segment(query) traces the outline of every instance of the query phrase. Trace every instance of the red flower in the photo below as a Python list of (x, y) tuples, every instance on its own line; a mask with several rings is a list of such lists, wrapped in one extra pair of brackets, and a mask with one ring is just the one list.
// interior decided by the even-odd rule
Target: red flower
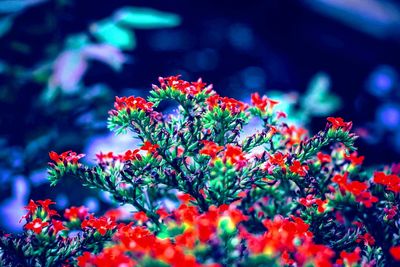
[(31, 199), (28, 205), (23, 208), (27, 210), (28, 210), (27, 214), (26, 214), (21, 218), (20, 222), (23, 220), (21, 219), (27, 218), (32, 215), (37, 211), (38, 207), (38, 205)]
[(43, 222), (41, 218), (36, 218), (36, 219), (28, 223), (24, 226), (26, 228), (24, 229), (30, 230), (36, 233), (36, 234), (40, 234), (42, 232), (43, 228), (47, 227), (50, 224), (47, 222)]
[(363, 163), (364, 157), (364, 156), (357, 157), (357, 152), (353, 152), (353, 153), (349, 155), (345, 155), (344, 157), (345, 159), (350, 161), (352, 165), (356, 165), (354, 166), (361, 165)]
[(232, 98), (224, 97), (220, 97), (220, 96), (216, 94), (207, 98), (206, 102), (208, 105), (210, 110), (218, 106), (223, 110), (227, 110), (233, 115), (235, 115), (248, 109), (248, 105), (242, 102)]
[(211, 157), (211, 158), (215, 158), (219, 151), (220, 152), (223, 148), (223, 146), (219, 146), (215, 143), (211, 141), (204, 140), (200, 142), (202, 142), (204, 146), (199, 152), (202, 155), (207, 155)]
[(301, 198), (299, 199), (299, 203), (306, 207), (308, 207), (312, 206), (315, 202), (314, 196), (311, 194), (310, 194), (305, 197), (307, 198)]
[(373, 246), (375, 244), (375, 240), (373, 236), (371, 234), (367, 233), (363, 234), (365, 235), (359, 235), (356, 240), (357, 243), (363, 242), (363, 244), (369, 246)]
[(348, 130), (350, 130), (352, 126), (352, 122), (344, 122), (344, 120), (340, 117), (328, 117), (327, 119), (332, 125), (332, 127), (335, 131), (335, 129), (342, 128), (347, 131)]
[(395, 247), (391, 247), (389, 251), (392, 256), (396, 261), (400, 261), (400, 246), (393, 246)]
[(73, 206), (65, 210), (64, 217), (69, 220), (71, 221), (79, 219), (81, 221), (85, 219), (85, 218), (88, 214), (88, 208), (87, 208), (83, 206), (77, 207)]
[(287, 155), (282, 154), (281, 152), (278, 152), (271, 156), (269, 160), (271, 164), (278, 165), (283, 168), (285, 167), (285, 163), (286, 161)]
[(336, 183), (341, 187), (345, 186), (347, 184), (348, 174), (348, 173), (343, 174), (345, 175), (336, 174), (332, 179), (332, 181)]
[(81, 256), (77, 257), (77, 265), (80, 267), (85, 267), (92, 266), (93, 264), (92, 260), (93, 260), (92, 256), (90, 252), (85, 251)]
[(60, 231), (67, 230), (67, 229), (64, 225), (62, 221), (52, 219), (52, 223), (54, 232), (56, 234)]
[(396, 207), (398, 206), (394, 206), (390, 208), (384, 208), (384, 211), (386, 214), (387, 219), (390, 220), (394, 218), (396, 216), (398, 208)]
[(276, 101), (270, 99), (265, 96), (262, 97), (262, 99), (258, 93), (255, 93), (251, 95), (251, 103), (263, 112), (267, 111), (266, 110), (267, 105), (270, 112), (274, 107), (276, 105), (280, 102)]
[(122, 110), (141, 110), (146, 112), (150, 112), (154, 109), (152, 109), (154, 103), (150, 102), (148, 102), (144, 99), (140, 97), (128, 96), (130, 97), (116, 97), (115, 101), (114, 106), (117, 111)]
[(137, 212), (136, 212), (133, 217), (136, 221), (140, 221), (140, 222), (144, 223), (149, 220), (148, 219), (148, 218), (145, 212), (141, 211)]
[(388, 175), (383, 172), (376, 172), (374, 175), (373, 181), (377, 184), (385, 185), (387, 190), (388, 190), (392, 191), (396, 193), (400, 192), (400, 177), (392, 174)]
[[(139, 160), (141, 159), (141, 155), (139, 153), (140, 150), (138, 149), (134, 149), (136, 150), (128, 150), (122, 155), (119, 157), (123, 160), (121, 161), (128, 161)], [(158, 146), (157, 144), (156, 146)]]
[(184, 193), (182, 194), (178, 194), (177, 197), (181, 202), (187, 204), (191, 201), (195, 201), (195, 199), (189, 194)]
[(157, 144), (153, 145), (151, 142), (147, 141), (146, 140), (141, 148), (141, 150), (148, 151), (148, 153), (154, 154), (156, 153), (158, 148), (159, 148), (159, 145)]
[(358, 195), (356, 195), (356, 201), (362, 203), (368, 208), (372, 207), (372, 203), (374, 203), (378, 202), (379, 199), (371, 194), (371, 192), (365, 191), (363, 192), (362, 192)]
[(331, 156), (327, 154), (321, 153), (323, 152), (318, 152), (317, 155), (318, 160), (323, 164), (324, 163), (330, 163), (332, 160)]
[(226, 149), (224, 156), (225, 159), (232, 164), (238, 166), (236, 167), (241, 168), (245, 166), (247, 162), (247, 160), (244, 155), (241, 148), (236, 146), (228, 145), (227, 144)]
[(171, 215), (166, 211), (167, 210), (163, 208), (159, 208), (158, 210), (157, 208), (156, 215), (157, 213), (160, 217), (160, 219), (164, 219), (168, 217), (169, 216)]
[(300, 161), (296, 160), (295, 160), (289, 168), (291, 172), (299, 175), (300, 176), (304, 176), (306, 175), (309, 168), (306, 164), (301, 165)]
[(173, 76), (162, 78), (164, 77), (159, 77), (160, 86), (161, 88), (155, 85), (153, 85), (153, 89), (158, 90), (170, 88), (176, 90), (177, 90), (184, 94), (189, 95), (196, 95), (202, 92), (204, 92), (208, 94), (211, 93), (212, 89), (212, 85), (206, 86), (207, 84), (203, 82), (201, 78), (200, 78), (195, 82), (191, 82), (185, 81), (180, 79), (180, 75), (176, 75), (178, 76)]
[(358, 263), (358, 262), (360, 259), (360, 254), (361, 250), (358, 246), (353, 252), (349, 253), (345, 251), (342, 251), (340, 254), (341, 260), (348, 265), (351, 266), (354, 264)]
[(368, 187), (366, 183), (361, 182), (357, 181), (353, 181), (349, 183), (345, 186), (345, 189), (350, 192), (356, 196), (360, 195), (361, 193), (361, 192), (365, 191)]
[(105, 217), (96, 218), (91, 215), (88, 219), (84, 220), (81, 225), (82, 229), (87, 228), (87, 227), (92, 228), (96, 230), (102, 235), (104, 236), (108, 231), (115, 229), (117, 225), (116, 224), (114, 219)]
[(49, 152), (49, 156), (51, 160), (52, 160), (58, 164), (62, 163), (67, 164), (77, 164), (79, 159), (80, 159), (86, 155), (84, 154), (77, 154), (77, 153), (70, 150), (65, 152), (64, 152), (59, 155), (55, 152), (53, 151)]

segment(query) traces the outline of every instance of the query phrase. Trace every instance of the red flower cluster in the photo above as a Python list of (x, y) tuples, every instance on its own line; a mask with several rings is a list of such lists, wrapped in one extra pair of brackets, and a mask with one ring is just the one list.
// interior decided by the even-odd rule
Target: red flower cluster
[(310, 194), (305, 197), (307, 198), (301, 198), (299, 199), (299, 203), (306, 207), (310, 207), (315, 204), (317, 205), (317, 209), (319, 213), (323, 213), (326, 209), (326, 205), (328, 204), (328, 199), (324, 200), (317, 198), (314, 197), (314, 195)]
[(390, 253), (392, 256), (396, 261), (400, 261), (400, 244), (399, 246), (395, 246), (390, 248)]
[(353, 252), (349, 252), (343, 251), (340, 253), (340, 259), (338, 259), (336, 263), (339, 264), (345, 264), (345, 266), (352, 266), (360, 261), (360, 253), (361, 251), (359, 247), (357, 247)]
[(135, 262), (128, 255), (134, 255), (135, 259), (146, 261), (150, 257), (155, 260), (168, 264), (174, 267), (182, 267), (186, 266), (195, 267), (217, 267), (221, 265), (217, 264), (200, 264), (191, 251), (202, 244), (203, 246), (212, 240), (219, 241), (219, 231), (224, 231), (221, 221), (228, 219), (235, 226), (246, 218), (241, 212), (226, 205), (217, 208), (212, 206), (207, 213), (200, 214), (196, 207), (183, 204), (168, 216), (167, 227), (180, 227), (183, 232), (173, 237), (167, 238), (160, 238), (156, 236), (146, 228), (142, 226), (133, 226), (133, 223), (119, 227), (114, 237), (117, 245), (104, 249), (99, 255), (92, 255), (86, 252), (78, 258), (78, 266), (119, 266), (119, 264), (127, 264), (123, 266), (134, 266)]
[(109, 231), (110, 231), (114, 230), (117, 226), (117, 225), (114, 219), (109, 217), (102, 217), (96, 218), (92, 215), (89, 215), (89, 218), (85, 219), (82, 223), (81, 225), (82, 229), (87, 228), (92, 228), (94, 229), (103, 236)]
[(145, 141), (142, 147), (141, 146), (141, 150), (146, 151), (150, 154), (154, 154), (156, 157), (157, 148), (158, 150), (159, 146), (158, 144), (154, 144), (154, 145), (150, 142), (149, 141)]
[(363, 163), (365, 157), (363, 156), (359, 156), (358, 158), (358, 153), (356, 152), (354, 152), (349, 155), (345, 155), (344, 158), (349, 161), (351, 162), (351, 164), (355, 166), (360, 165)]
[(116, 97), (115, 101), (114, 106), (117, 111), (124, 110), (130, 110), (128, 111), (137, 110), (142, 110), (146, 112), (150, 112), (153, 110), (152, 108), (154, 104), (150, 102), (148, 102), (144, 99), (140, 97), (128, 96), (130, 97)]
[(286, 165), (287, 155), (284, 154), (280, 152), (276, 152), (275, 154), (270, 156), (269, 162), (274, 165), (280, 166), (281, 168), (285, 168)]
[(79, 220), (82, 221), (89, 215), (88, 208), (84, 207), (86, 206), (75, 207), (77, 206), (73, 206), (65, 210), (64, 215), (65, 218), (70, 221), (75, 221)]
[(37, 234), (40, 234), (45, 227), (49, 226), (49, 222), (44, 221), (40, 218), (37, 218), (32, 221), (28, 223), (24, 226), (26, 230), (31, 230)]
[(241, 147), (231, 145), (227, 145), (225, 149), (223, 146), (218, 146), (215, 142), (205, 140), (201, 142), (205, 145), (204, 146), (199, 152), (201, 155), (205, 155), (209, 156), (213, 159), (217, 159), (217, 154), (222, 151), (223, 152), (221, 156), (221, 158), (223, 162), (227, 162), (231, 164), (236, 166), (239, 169), (243, 167), (247, 164), (247, 160), (241, 148)]
[(185, 81), (181, 79), (180, 78), (181, 74), (176, 76), (172, 76), (163, 78), (164, 77), (159, 77), (159, 81), (161, 89), (157, 86), (153, 84), (153, 89), (158, 90), (170, 88), (176, 90), (177, 90), (186, 95), (196, 95), (202, 92), (209, 94), (212, 90), (212, 85), (206, 86), (207, 84), (203, 82), (201, 78), (200, 78), (195, 82), (191, 82)]
[(300, 176), (304, 176), (306, 175), (309, 168), (306, 164), (302, 164), (299, 162), (301, 161), (295, 160), (289, 168), (291, 172), (296, 174)]
[(248, 105), (242, 102), (235, 99), (226, 97), (222, 97), (217, 94), (215, 94), (206, 99), (206, 103), (207, 103), (210, 110), (214, 109), (215, 107), (219, 107), (223, 110), (227, 110), (233, 115), (235, 115), (245, 111), (248, 109)]
[(214, 159), (217, 155), (224, 147), (222, 146), (220, 146), (215, 143), (211, 141), (210, 141), (205, 140), (201, 141), (204, 146), (199, 152), (201, 155), (207, 155)]
[(52, 219), (53, 216), (59, 216), (57, 212), (49, 208), (50, 204), (51, 205), (56, 203), (48, 199), (45, 200), (40, 200), (36, 201), (36, 203), (32, 200), (30, 200), (30, 203), (24, 208), (28, 210), (28, 213), (21, 218), (26, 218), (27, 222), (24, 227), (26, 230), (30, 230), (37, 234), (41, 234), (43, 230), (48, 227), (53, 230), (53, 234), (56, 235), (60, 231), (68, 229), (64, 225), (62, 221)]
[(79, 162), (77, 161), (86, 155), (84, 154), (77, 154), (77, 153), (70, 150), (59, 154), (55, 153), (57, 152), (51, 151), (49, 154), (50, 159), (57, 163), (58, 164), (73, 164), (75, 165)]
[(258, 93), (255, 93), (251, 95), (251, 102), (254, 106), (260, 110), (260, 111), (265, 112), (267, 107), (268, 107), (268, 112), (271, 112), (275, 105), (276, 105), (280, 102), (267, 98), (266, 96), (263, 96), (262, 99)]
[(53, 202), (49, 199), (45, 199), (47, 200), (39, 200), (35, 202), (36, 201), (30, 200), (30, 201), (28, 205), (24, 207), (24, 208), (29, 211), (21, 218), (21, 220), (25, 218), (27, 220), (33, 217), (40, 217), (44, 219), (48, 219), (54, 216), (59, 216), (57, 212), (56, 211), (49, 208), (50, 205), (55, 204), (55, 202)]
[(335, 129), (342, 128), (346, 131), (348, 131), (350, 130), (352, 126), (352, 122), (344, 122), (343, 118), (339, 117), (328, 117), (327, 120), (329, 122), (332, 124), (332, 127), (335, 131)]
[(243, 152), (241, 148), (237, 146), (227, 145), (224, 154), (223, 160), (230, 163), (234, 165), (238, 168), (240, 169), (244, 167), (247, 163), (247, 159), (245, 157)]
[(367, 191), (368, 187), (368, 185), (364, 182), (354, 181), (348, 182), (347, 180), (348, 176), (348, 172), (343, 175), (338, 175), (340, 174), (335, 175), (332, 179), (332, 181), (338, 184), (341, 190), (349, 192), (355, 196), (357, 202), (361, 202), (362, 203), (368, 208), (372, 207), (372, 203), (374, 203), (378, 202), (378, 198), (372, 195), (371, 192)]
[(136, 150), (127, 150), (125, 153), (117, 155), (114, 155), (113, 152), (109, 152), (105, 154), (103, 153), (96, 154), (97, 159), (99, 163), (104, 163), (116, 161), (120, 161), (122, 162), (136, 160), (141, 160), (142, 158), (140, 154), (139, 153), (140, 150), (138, 149), (134, 149)]
[(396, 193), (399, 193), (400, 191), (400, 178), (398, 175), (390, 174), (389, 175), (384, 173), (385, 172), (376, 172), (374, 175), (373, 181), (377, 184), (383, 185), (386, 186), (386, 189)]
[(265, 220), (262, 224), (269, 230), (260, 236), (253, 235), (242, 229), (241, 232), (241, 236), (247, 240), (248, 247), (251, 253), (256, 254), (264, 254), (270, 257), (280, 257), (281, 263), (283, 265), (291, 265), (297, 263), (300, 267), (309, 264), (313, 266), (326, 267), (332, 266), (331, 261), (335, 254), (330, 248), (322, 245), (314, 244), (312, 240), (313, 235), (309, 230), (309, 225), (305, 223), (302, 219), (293, 216), (289, 219), (278, 216), (273, 220)]

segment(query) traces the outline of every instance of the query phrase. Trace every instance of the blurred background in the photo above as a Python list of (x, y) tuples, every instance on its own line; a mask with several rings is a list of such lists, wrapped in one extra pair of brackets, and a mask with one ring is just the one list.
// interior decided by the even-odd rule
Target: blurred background
[(366, 156), (365, 165), (389, 164), (400, 159), (400, 2), (393, 0), (332, 0), (186, 1), (89, 1), (67, 0), (0, 0), (0, 182), (0, 228), (14, 232), (20, 231), (21, 225), (17, 223), (24, 213), (22, 207), (31, 199), (51, 198), (56, 201), (59, 209), (72, 205), (87, 205), (92, 212), (102, 212), (113, 204), (106, 194), (84, 188), (76, 180), (66, 181), (52, 189), (45, 178), (49, 150), (62, 152), (70, 149), (87, 154), (86, 161), (93, 161), (97, 152), (124, 151), (135, 146), (130, 135), (115, 137), (106, 128), (107, 111), (112, 108), (115, 95), (145, 95), (159, 76), (182, 74), (184, 79), (194, 80), (201, 76), (205, 82), (212, 83), (219, 94), (238, 98), (247, 101), (251, 93), (256, 91), (282, 101), (279, 108), (289, 113), (290, 122), (307, 128), (314, 133), (325, 126), (325, 116), (339, 116), (353, 121), (355, 130), (361, 137), (358, 143), (360, 154)]

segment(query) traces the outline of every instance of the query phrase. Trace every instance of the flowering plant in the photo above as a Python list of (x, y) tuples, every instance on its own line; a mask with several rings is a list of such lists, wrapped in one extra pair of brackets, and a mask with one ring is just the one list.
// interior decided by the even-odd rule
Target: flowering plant
[[(195, 82), (182, 81), (178, 75), (159, 79), (160, 85), (154, 85), (147, 100), (140, 97), (117, 97), (108, 121), (109, 128), (117, 133), (131, 131), (142, 142), (141, 146), (118, 155), (111, 152), (98, 154), (96, 166), (86, 166), (79, 161), (84, 155), (69, 151), (59, 154), (50, 151), (49, 178), (53, 186), (65, 179), (75, 177), (85, 185), (109, 192), (117, 202), (134, 206), (137, 211), (131, 216), (122, 216), (120, 212), (110, 212), (99, 218), (90, 215), (84, 207), (72, 207), (65, 212), (63, 221), (56, 217), (57, 213), (49, 208), (50, 200), (31, 202), (27, 207), (25, 231), (21, 236), (2, 234), (0, 245), (0, 258), (4, 264), (19, 260), (22, 264), (97, 266), (358, 266), (393, 266), (400, 258), (399, 215), (400, 165), (386, 166), (374, 170), (362, 167), (364, 157), (357, 154), (354, 144), (356, 136), (350, 132), (353, 123), (329, 116), (325, 129), (309, 138), (305, 129), (284, 123), (285, 113), (274, 110), (278, 102), (256, 93), (251, 95), (251, 104), (220, 96), (200, 79)], [(178, 113), (166, 116), (157, 111), (158, 104), (167, 99), (179, 103)], [(263, 129), (246, 136), (245, 129), (253, 121), (259, 122)]]

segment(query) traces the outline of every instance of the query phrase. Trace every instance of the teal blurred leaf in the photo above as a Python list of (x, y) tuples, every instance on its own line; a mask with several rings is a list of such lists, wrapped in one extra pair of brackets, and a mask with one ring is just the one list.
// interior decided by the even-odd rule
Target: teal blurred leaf
[(74, 93), (79, 89), (78, 85), (87, 68), (87, 63), (80, 50), (67, 50), (60, 54), (56, 60), (53, 67), (54, 71), (49, 84), (49, 88), (60, 88), (66, 93)]
[(127, 60), (126, 56), (117, 48), (111, 45), (105, 44), (91, 44), (82, 48), (82, 54), (88, 59), (92, 59), (97, 60), (109, 65), (111, 67), (116, 71), (117, 71), (121, 70), (122, 66)]
[(100, 41), (114, 46), (121, 49), (134, 49), (136, 45), (136, 39), (134, 33), (130, 30), (123, 27), (110, 20), (104, 20), (97, 23), (92, 26), (91, 29), (92, 34)]
[(334, 94), (330, 92), (330, 80), (329, 76), (325, 73), (320, 72), (316, 74), (311, 81), (305, 95), (301, 99), (301, 106), (306, 113), (310, 113), (313, 116), (325, 116), (329, 115), (335, 111), (340, 107), (341, 103), (340, 98)]
[(1, 37), (7, 33), (10, 30), (13, 23), (13, 19), (12, 16), (6, 16), (8, 17), (1, 18), (0, 21), (0, 37)]
[(1, 1), (0, 2), (0, 14), (3, 13), (11, 13), (20, 12), (29, 7), (30, 6), (36, 5), (46, 1), (48, 0), (3, 0)]
[(128, 7), (124, 7), (119, 10), (115, 15), (115, 19), (117, 22), (130, 27), (138, 29), (150, 29), (170, 27), (177, 27), (181, 22), (181, 18), (177, 15), (172, 13), (164, 12), (149, 8)]

